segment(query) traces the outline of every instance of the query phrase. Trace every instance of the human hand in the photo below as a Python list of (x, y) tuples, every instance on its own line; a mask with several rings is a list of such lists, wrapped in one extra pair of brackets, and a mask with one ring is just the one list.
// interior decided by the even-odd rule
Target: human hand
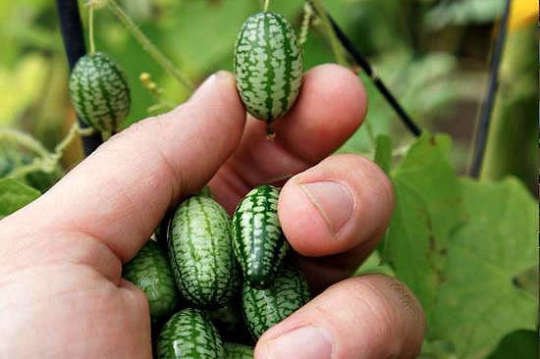
[(121, 277), (122, 264), (132, 259), (150, 236), (168, 209), (209, 182), (216, 199), (230, 212), (249, 189), (263, 183), (285, 184), (279, 200), (280, 223), (291, 245), (301, 256), (299, 261), (314, 291), (322, 293), (304, 307), (263, 335), (256, 348), (256, 358), (309, 358), (357, 359), (414, 358), (419, 352), (425, 326), (422, 309), (411, 293), (396, 280), (379, 275), (345, 279), (376, 246), (391, 217), (393, 198), (390, 182), (376, 165), (356, 155), (328, 156), (360, 126), (366, 110), (366, 96), (361, 84), (352, 72), (333, 64), (314, 68), (306, 76), (301, 94), (293, 110), (275, 125), (277, 137), (274, 142), (266, 141), (265, 123), (249, 119), (246, 124), (245, 112), (236, 91), (233, 77), (227, 73), (219, 73), (208, 79), (188, 102), (168, 114), (139, 122), (108, 141), (38, 200), (0, 222), (0, 358), (150, 358), (151, 354), (149, 307), (143, 293)]

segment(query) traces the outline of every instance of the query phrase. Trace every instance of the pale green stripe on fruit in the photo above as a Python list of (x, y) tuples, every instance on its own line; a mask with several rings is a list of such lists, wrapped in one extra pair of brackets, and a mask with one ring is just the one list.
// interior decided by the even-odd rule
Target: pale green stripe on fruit
[(150, 240), (129, 263), (124, 266), (122, 274), (124, 278), (130, 281), (142, 290), (146, 295), (148, 299), (150, 308), (150, 313), (153, 321), (158, 321), (173, 314), (179, 303), (179, 296), (166, 254), (159, 244)]
[(237, 207), (232, 220), (234, 253), (242, 269), (244, 280), (248, 281), (250, 285), (261, 288), (269, 286), (281, 265), (289, 247), (283, 235), (279, 221), (277, 207), (280, 189), (269, 185), (264, 185), (251, 190)]
[(194, 359), (222, 359), (224, 356), (224, 350), (222, 341), (216, 329), (207, 317), (202, 311), (195, 309), (186, 309), (172, 316), (163, 328), (158, 338), (157, 347), (157, 359), (183, 359), (187, 358)]
[(274, 325), (280, 322), (304, 305), (310, 300), (310, 293), (308, 285), (301, 271), (292, 265), (287, 263), (277, 276), (273, 285), (267, 289), (260, 290), (244, 284), (242, 290), (242, 312), (247, 326), (252, 336), (257, 340), (263, 333)]
[(177, 285), (183, 297), (194, 306), (207, 308), (213, 308), (223, 306), (235, 295), (239, 288), (239, 272), (233, 252), (229, 220), (226, 211), (216, 202), (210, 198), (202, 196), (193, 196), (182, 203), (177, 210), (169, 227), (170, 233), (168, 240), (169, 256)]
[(248, 111), (257, 118), (271, 123), (284, 115), (293, 105), (299, 93), (302, 81), (303, 69), (303, 61), (302, 52), (297, 40), (296, 33), (288, 21), (281, 15), (271, 12), (261, 12), (251, 16), (244, 24), (237, 39), (235, 50), (234, 65), (238, 89), (242, 99)]

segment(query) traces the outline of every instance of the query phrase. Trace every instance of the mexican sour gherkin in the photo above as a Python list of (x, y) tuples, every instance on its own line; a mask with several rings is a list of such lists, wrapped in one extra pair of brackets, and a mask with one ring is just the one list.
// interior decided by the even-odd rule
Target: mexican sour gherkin
[(173, 314), (179, 303), (179, 296), (166, 254), (160, 245), (150, 239), (133, 259), (123, 267), (122, 276), (140, 288), (146, 295), (149, 302), (151, 318), (153, 322), (168, 318), (169, 316)]
[(301, 271), (291, 264), (286, 264), (280, 271), (277, 276), (275, 282), (267, 289), (256, 289), (244, 283), (242, 290), (242, 310), (245, 321), (249, 331), (255, 340), (260, 338), (263, 333), (286, 318), (307, 303), (311, 298), (310, 291), (306, 280)]
[(238, 291), (240, 286), (239, 272), (233, 252), (229, 219), (225, 210), (216, 202), (208, 197), (197, 195), (187, 199), (179, 206), (169, 226), (168, 244), (170, 260), (177, 286), (183, 298), (187, 300), (191, 305), (201, 308), (216, 308), (221, 307), (228, 303)]
[(158, 338), (157, 347), (157, 359), (223, 359), (225, 354), (222, 341), (217, 330), (207, 317), (205, 313), (199, 310), (188, 308), (172, 316), (163, 328)]
[(271, 284), (284, 259), (289, 247), (283, 235), (279, 221), (277, 210), (280, 189), (269, 185), (264, 185), (251, 190), (239, 204), (232, 218), (234, 253), (242, 269), (243, 277), (250, 285), (259, 288), (266, 288)]
[(237, 88), (248, 112), (258, 119), (265, 121), (270, 124), (281, 117), (293, 106), (299, 93), (302, 81), (303, 69), (303, 56), (294, 30), (290, 23), (281, 15), (271, 12), (259, 12), (248, 18), (241, 29), (235, 46), (234, 67), (236, 78)]
[(112, 133), (118, 129), (119, 125), (128, 115), (131, 103), (130, 90), (125, 75), (117, 63), (108, 55), (102, 52), (97, 52), (92, 55), (86, 55), (79, 59), (70, 76), (69, 85), (70, 98), (81, 120), (96, 130), (107, 133)]

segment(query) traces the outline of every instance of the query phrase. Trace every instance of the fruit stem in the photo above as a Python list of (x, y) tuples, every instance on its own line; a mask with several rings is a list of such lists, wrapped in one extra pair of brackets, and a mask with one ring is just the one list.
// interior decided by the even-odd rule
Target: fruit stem
[(265, 0), (263, 10), (265, 12), (267, 12), (269, 7), (270, 0)]
[(90, 55), (93, 56), (95, 52), (94, 30), (94, 6), (92, 2), (88, 4), (89, 8), (89, 37), (90, 51)]
[(194, 86), (172, 63), (148, 38), (135, 24), (127, 14), (122, 9), (115, 0), (108, 0), (108, 7), (131, 33), (134, 37), (141, 45), (146, 52), (167, 72), (177, 80), (181, 84), (192, 93), (194, 90)]
[(348, 65), (344, 51), (331, 23), (329, 18), (325, 7), (322, 0), (310, 0), (312, 6), (316, 13), (322, 22), (328, 37), (337, 63), (344, 66)]

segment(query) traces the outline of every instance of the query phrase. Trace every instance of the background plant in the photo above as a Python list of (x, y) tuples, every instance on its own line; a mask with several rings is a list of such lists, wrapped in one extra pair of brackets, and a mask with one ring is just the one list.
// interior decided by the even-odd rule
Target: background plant
[[(424, 305), (428, 318), (428, 334), (423, 352), (424, 358), (532, 358), (535, 352), (536, 302), (536, 208), (535, 201), (537, 150), (536, 143), (537, 90), (536, 29), (537, 3), (532, 0), (514, 0), (500, 76), (501, 84), (494, 110), (485, 159), (478, 182), (467, 178), (478, 112), (487, 87), (491, 43), (499, 28), (505, 0), (335, 0), (323, 2), (330, 14), (369, 60), (409, 114), (426, 131), (418, 141), (404, 127), (364, 73), (360, 72), (370, 97), (370, 109), (366, 123), (340, 151), (358, 153), (374, 158), (391, 175), (396, 191), (397, 204), (392, 224), (380, 248), (357, 273), (379, 271), (398, 277), (411, 287)], [(83, 157), (79, 141), (59, 150), (58, 146), (73, 127), (75, 116), (67, 96), (67, 72), (54, 1), (25, 0), (0, 3), (0, 94), (0, 174), (0, 218), (32, 200)], [(127, 0), (118, 2), (134, 23), (173, 63), (187, 80), (196, 85), (216, 69), (232, 69), (232, 49), (239, 27), (248, 16), (261, 8), (257, 0)], [(126, 71), (132, 88), (133, 108), (124, 126), (183, 102), (192, 91), (159, 65), (139, 44), (113, 12), (104, 9), (95, 13), (95, 47), (113, 55)], [(322, 19), (313, 18), (304, 44), (306, 69), (321, 63), (350, 60), (345, 51), (332, 41)], [(305, 21), (303, 1), (273, 1), (270, 8), (285, 15), (299, 30)], [(50, 178), (33, 183), (26, 177), (41, 173)], [(17, 175), (18, 170), (34, 164), (34, 171)], [(83, 10), (83, 20), (87, 23), (87, 12)], [(55, 158), (63, 158), (58, 168)], [(33, 136), (24, 136), (14, 128)]]

